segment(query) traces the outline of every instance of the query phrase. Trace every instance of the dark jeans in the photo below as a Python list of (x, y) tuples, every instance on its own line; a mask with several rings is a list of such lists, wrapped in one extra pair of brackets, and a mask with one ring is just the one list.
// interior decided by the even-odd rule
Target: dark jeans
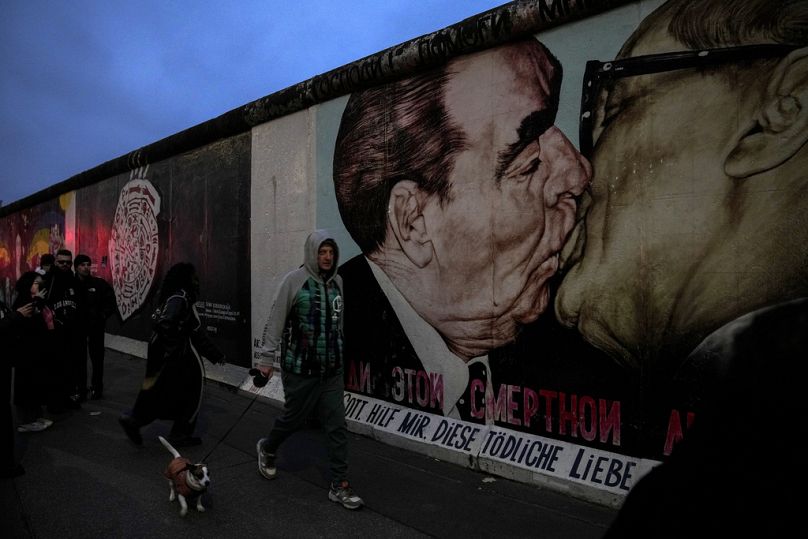
[(86, 395), (87, 389), (87, 356), (89, 351), (89, 356), (92, 367), (92, 375), (91, 386), (95, 392), (103, 392), (104, 351), (105, 353), (104, 339), (105, 325), (93, 325), (83, 330), (82, 335), (77, 345), (78, 349), (76, 357), (75, 380), (76, 392), (81, 395)]
[(11, 368), (4, 365), (0, 367), (0, 471), (10, 470), (14, 468), (15, 464), (14, 451), (15, 453), (15, 433), (10, 400), (11, 396)]
[(78, 358), (81, 352), (80, 344), (83, 333), (77, 325), (66, 327), (59, 327), (53, 331), (53, 356), (49, 359), (52, 364), (48, 377), (48, 402), (50, 407), (61, 409), (71, 396), (76, 393), (78, 377), (76, 371), (79, 365)]
[(332, 484), (344, 480), (347, 475), (347, 428), (344, 413), (344, 388), (342, 374), (323, 379), (313, 376), (305, 376), (282, 372), (282, 379), (285, 396), (284, 415), (277, 419), (263, 447), (265, 453), (275, 454), (282, 443), (293, 433), (306, 425), (311, 414), (316, 411), (319, 421), (327, 436), (327, 447)]

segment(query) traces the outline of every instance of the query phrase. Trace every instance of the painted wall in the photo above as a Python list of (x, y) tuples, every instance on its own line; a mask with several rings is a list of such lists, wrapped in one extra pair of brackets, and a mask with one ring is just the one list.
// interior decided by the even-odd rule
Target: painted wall
[[(234, 365), (248, 366), (250, 353), (249, 330), (250, 281), (249, 274), (249, 207), (250, 135), (245, 133), (87, 186), (52, 200), (0, 219), (0, 272), (9, 301), (14, 284), (21, 273), (36, 268), (41, 254), (65, 247), (91, 257), (93, 274), (106, 279), (115, 290), (118, 313), (107, 321), (107, 333), (142, 343), (148, 340), (151, 330), (151, 317), (162, 278), (172, 265), (181, 261), (193, 262), (200, 276), (201, 295), (197, 306), (202, 320), (215, 342)], [(119, 342), (114, 337), (107, 345)]]
[[(516, 479), (541, 482), (597, 499), (593, 492), (620, 499), (643, 474), (668, 455), (719, 389), (730, 365), (733, 331), (753, 324), (756, 313), (806, 296), (805, 139), (800, 102), (807, 74), (804, 48), (746, 49), (732, 56), (727, 47), (780, 41), (805, 46), (805, 32), (774, 36), (744, 32), (742, 14), (759, 5), (758, 22), (779, 19), (764, 2), (583, 2), (542, 0), (510, 5), (477, 20), (402, 45), (227, 113), (250, 127), (203, 146), (149, 162), (140, 150), (127, 157), (127, 170), (75, 190), (75, 204), (56, 199), (0, 217), (0, 271), (7, 288), (47, 245), (70, 242), (93, 258), (95, 272), (117, 283), (120, 316), (107, 327), (111, 334), (145, 340), (157, 284), (172, 262), (191, 259), (201, 269), (203, 314), (231, 363), (247, 367), (258, 347), (280, 278), (303, 262), (303, 240), (313, 228), (328, 228), (338, 241), (345, 288), (346, 408), (352, 428), (378, 438)], [(686, 55), (687, 67), (671, 70), (665, 53), (719, 48), (719, 52)], [(277, 376), (261, 393), (280, 400), (283, 390)], [(698, 33), (701, 23), (726, 29), (718, 38)], [(584, 77), (588, 60), (601, 60), (598, 78)], [(584, 19), (581, 13), (622, 5)], [(645, 58), (616, 64), (613, 58)], [(255, 392), (245, 375), (243, 389)]]
[[(800, 55), (787, 50), (747, 51), (708, 67), (699, 54), (685, 70), (662, 69), (663, 56), (644, 58), (638, 75), (601, 79), (582, 135), (595, 143), (584, 156), (578, 130), (585, 62), (772, 41), (760, 36), (715, 41), (696, 35), (703, 13), (686, 5), (654, 1), (636, 3), (534, 35), (533, 44), (513, 43), (452, 60), (446, 67), (335, 99), (255, 130), (263, 136), (295, 137), (295, 143), (253, 140), (253, 161), (271, 165), (253, 180), (253, 210), (280, 176), (296, 187), (316, 183), (316, 192), (300, 198), (273, 198), (284, 206), (277, 214), (253, 212), (253, 274), (276, 254), (264, 246), (263, 230), (276, 230), (275, 216), (293, 210), (295, 226), (280, 251), (292, 257), (286, 270), (302, 262), (302, 240), (310, 227), (331, 229), (339, 239), (345, 288), (346, 376), (349, 415), (381, 436), (391, 434), (427, 445), (441, 445), (478, 459), (482, 467), (504, 464), (620, 494), (657, 461), (668, 455), (719, 385), (729, 359), (718, 353), (739, 317), (806, 295), (804, 184), (804, 132), (784, 150), (757, 133), (774, 133), (761, 118), (770, 102), (796, 116), (795, 96), (807, 69)], [(253, 286), (262, 301), (253, 305), (253, 337), (257, 347), (281, 271)], [(719, 9), (715, 23), (727, 25), (732, 18)], [(432, 188), (427, 183), (443, 175), (445, 184)], [(680, 38), (667, 31), (672, 20)], [(778, 80), (781, 94), (766, 83)]]
[(35, 270), (39, 265), (39, 257), (46, 253), (55, 253), (58, 249), (71, 247), (75, 241), (75, 193), (69, 192), (58, 197), (4, 217), (0, 218), (0, 299), (11, 305), (14, 295), (14, 286), (18, 278), (25, 272)]

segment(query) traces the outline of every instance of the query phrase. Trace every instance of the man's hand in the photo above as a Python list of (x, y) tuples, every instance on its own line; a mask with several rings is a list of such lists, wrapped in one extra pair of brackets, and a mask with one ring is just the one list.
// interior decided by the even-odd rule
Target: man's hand
[(260, 367), (256, 367), (256, 368), (265, 378), (270, 379), (272, 378), (274, 371), (274, 367), (264, 367), (258, 366)]

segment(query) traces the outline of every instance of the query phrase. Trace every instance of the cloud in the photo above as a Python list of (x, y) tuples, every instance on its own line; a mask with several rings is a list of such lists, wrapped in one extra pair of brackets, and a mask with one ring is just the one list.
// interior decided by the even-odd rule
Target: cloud
[(4, 3), (0, 26), (0, 139), (0, 200), (8, 204), (93, 167), (291, 85), (399, 43), (439, 29), (505, 2), (477, 0), (452, 1), (438, 0), (301, 0), (297, 2), (254, 0), (234, 2), (204, 1), (141, 0), (137, 2), (90, 0), (35, 0)]

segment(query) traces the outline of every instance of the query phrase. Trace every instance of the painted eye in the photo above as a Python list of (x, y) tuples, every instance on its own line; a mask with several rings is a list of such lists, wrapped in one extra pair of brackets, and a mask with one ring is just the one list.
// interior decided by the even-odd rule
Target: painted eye
[(519, 182), (526, 180), (532, 177), (539, 168), (542, 162), (539, 156), (541, 151), (535, 146), (529, 151), (524, 151), (514, 162), (508, 175), (511, 178)]
[(533, 158), (523, 169), (519, 171), (519, 175), (523, 176), (527, 176), (531, 175), (537, 171), (542, 162), (538, 157)]

